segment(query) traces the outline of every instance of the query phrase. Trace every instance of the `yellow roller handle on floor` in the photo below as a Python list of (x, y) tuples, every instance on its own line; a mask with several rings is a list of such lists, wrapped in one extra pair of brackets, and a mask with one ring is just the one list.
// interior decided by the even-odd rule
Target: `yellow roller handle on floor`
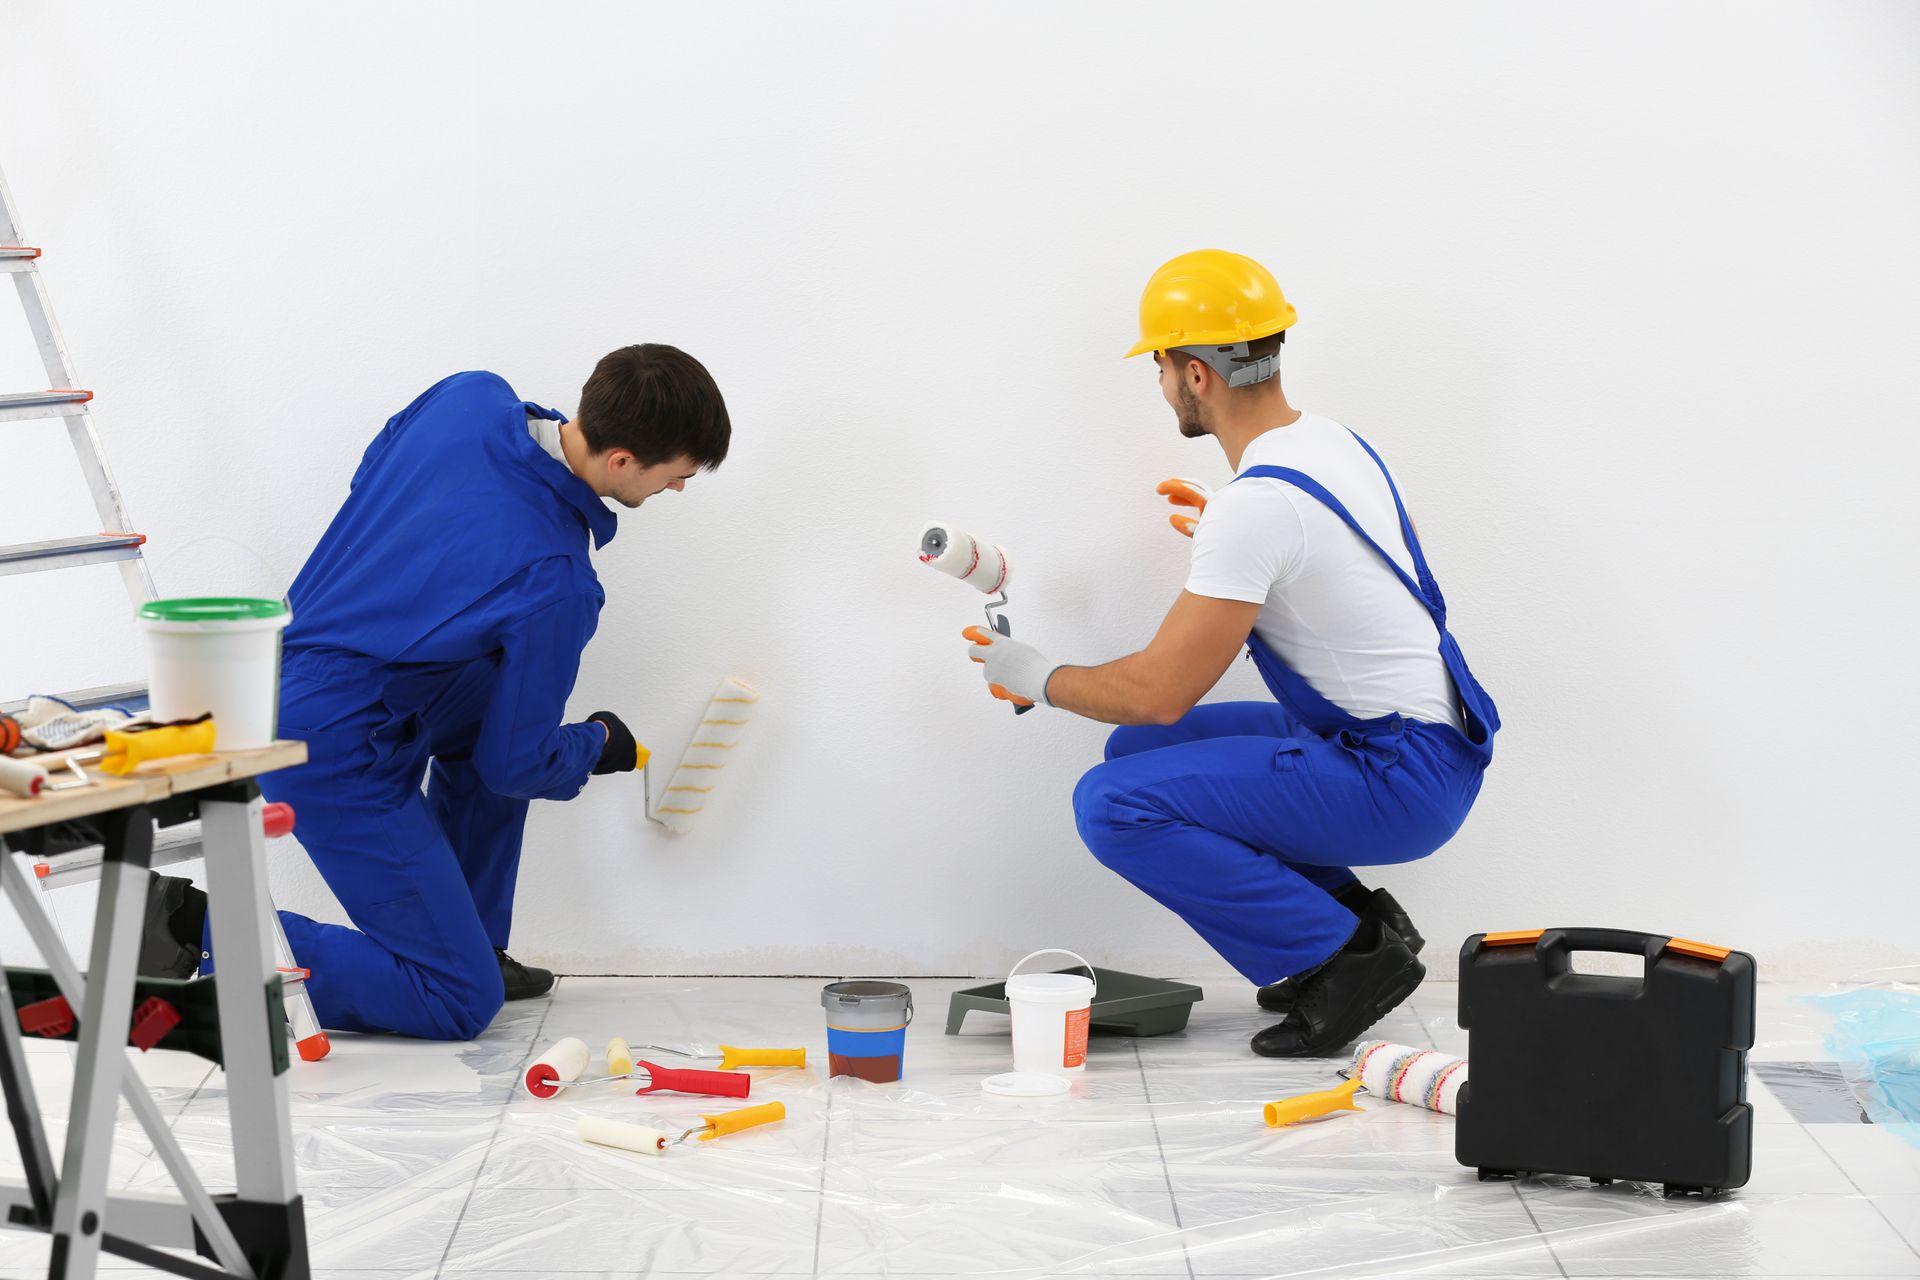
[(1267, 1103), (1264, 1109), (1265, 1123), (1271, 1127), (1289, 1125), (1345, 1109), (1362, 1110), (1353, 1100), (1354, 1093), (1362, 1087), (1360, 1078), (1356, 1077), (1341, 1086)]
[(616, 1036), (608, 1041), (605, 1053), (609, 1075), (622, 1076), (632, 1074), (636, 1060), (627, 1041)]
[(806, 1051), (804, 1047), (795, 1049), (743, 1048), (723, 1044), (719, 1046), (722, 1055), (721, 1070), (732, 1070), (742, 1067), (806, 1067)]
[(700, 1135), (700, 1141), (706, 1141), (754, 1127), (783, 1120), (786, 1114), (784, 1103), (776, 1101), (752, 1107), (744, 1108), (716, 1115), (704, 1115), (700, 1118), (712, 1127)]

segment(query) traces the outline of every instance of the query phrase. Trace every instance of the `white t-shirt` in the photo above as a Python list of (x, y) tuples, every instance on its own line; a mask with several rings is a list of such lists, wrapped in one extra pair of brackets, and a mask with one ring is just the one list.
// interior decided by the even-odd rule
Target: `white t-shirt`
[(548, 454), (565, 466), (567, 463), (561, 442), (559, 422), (529, 413), (527, 416), (530, 435)]
[[(1194, 532), (1188, 592), (1214, 598), (1262, 604), (1253, 630), (1298, 674), (1329, 701), (1363, 720), (1398, 712), (1411, 718), (1463, 728), (1456, 692), (1438, 652), (1438, 630), (1426, 608), (1366, 544), (1320, 501), (1279, 478), (1257, 477), (1234, 482), (1212, 495)], [(1400, 529), (1391, 490), (1380, 468), (1347, 429), (1324, 416), (1305, 412), (1295, 423), (1256, 436), (1242, 457), (1242, 471), (1259, 465), (1302, 471), (1339, 499), (1371, 537), (1411, 576), (1418, 577)]]

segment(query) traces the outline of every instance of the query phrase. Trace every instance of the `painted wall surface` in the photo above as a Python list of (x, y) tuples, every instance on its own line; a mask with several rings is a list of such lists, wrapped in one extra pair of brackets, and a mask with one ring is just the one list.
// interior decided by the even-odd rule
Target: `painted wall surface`
[[(1104, 661), (1143, 644), (1183, 581), (1185, 553), (1151, 488), (1167, 475), (1227, 476), (1215, 445), (1181, 440), (1143, 362), (1123, 363), (1141, 283), (1163, 258), (1210, 244), (1249, 252), (1273, 268), (1302, 314), (1284, 360), (1291, 397), (1367, 433), (1403, 480), (1467, 650), (1508, 724), (1478, 811), (1440, 856), (1377, 876), (1413, 909), (1443, 975), (1466, 932), (1572, 922), (1678, 932), (1756, 951), (1772, 976), (1837, 977), (1920, 950), (1920, 704), (1913, 372), (1920, 347), (1920, 11), (1907, 4), (1458, 5), (570, 5), (11, 5), (0, 51), (0, 158), (14, 186), (163, 591), (280, 594), (325, 526), (368, 439), (420, 389), (456, 369), (497, 369), (529, 398), (570, 410), (595, 358), (635, 340), (678, 343), (709, 364), (730, 401), (737, 445), (725, 468), (627, 518), (597, 562), (609, 599), (572, 706), (614, 709), (671, 759), (723, 674), (758, 684), (766, 700), (708, 824), (681, 840), (646, 826), (637, 779), (597, 780), (577, 803), (536, 806), (521, 872), (516, 951), (575, 973), (992, 973), (1034, 946), (1063, 944), (1121, 969), (1208, 974), (1221, 966), (1178, 921), (1092, 862), (1077, 841), (1067, 799), (1105, 730), (1055, 711), (1015, 719), (986, 695), (958, 637), (981, 600), (913, 560), (920, 522), (939, 515), (1004, 542), (1016, 559), (1012, 618), (1058, 661)], [(112, 570), (0, 581), (0, 664), (9, 693), (138, 673)], [(57, 427), (5, 426), (0, 541), (92, 529)], [(289, 844), (272, 868), (283, 903), (338, 919), (319, 880)], [(38, 386), (9, 307), (0, 308), (0, 382)], [(1256, 696), (1240, 663), (1213, 696)]]

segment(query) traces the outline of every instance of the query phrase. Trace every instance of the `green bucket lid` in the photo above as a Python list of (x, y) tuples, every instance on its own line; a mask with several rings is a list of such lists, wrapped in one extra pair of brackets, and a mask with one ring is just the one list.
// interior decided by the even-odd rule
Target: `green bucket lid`
[(222, 622), (269, 619), (287, 616), (290, 610), (283, 601), (253, 598), (208, 597), (155, 600), (139, 608), (138, 617), (142, 619), (175, 623)]

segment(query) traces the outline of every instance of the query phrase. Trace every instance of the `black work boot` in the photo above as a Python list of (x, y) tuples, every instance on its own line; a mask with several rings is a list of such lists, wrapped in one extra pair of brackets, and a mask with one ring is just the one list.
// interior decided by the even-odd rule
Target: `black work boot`
[(505, 1000), (512, 1001), (533, 998), (547, 994), (554, 986), (555, 976), (551, 971), (522, 964), (511, 957), (502, 949), (495, 948), (505, 989)]
[(207, 896), (186, 878), (152, 875), (149, 880), (137, 972), (146, 977), (185, 979), (193, 977), (200, 966), (202, 933), (207, 911)]
[(1270, 1057), (1327, 1057), (1345, 1048), (1409, 996), (1425, 976), (1425, 968), (1391, 928), (1374, 922), (1363, 922), (1347, 945), (1324, 965), (1299, 979), (1293, 1010), (1284, 1021), (1257, 1033), (1250, 1042), (1254, 1053)]
[[(1382, 889), (1369, 890), (1357, 883), (1333, 897), (1356, 915), (1362, 923), (1372, 922), (1385, 925), (1393, 930), (1413, 954), (1417, 955), (1424, 948), (1424, 940), (1405, 911), (1389, 891)], [(1256, 999), (1261, 1008), (1284, 1015), (1293, 1008), (1295, 989), (1290, 978), (1258, 988)]]

